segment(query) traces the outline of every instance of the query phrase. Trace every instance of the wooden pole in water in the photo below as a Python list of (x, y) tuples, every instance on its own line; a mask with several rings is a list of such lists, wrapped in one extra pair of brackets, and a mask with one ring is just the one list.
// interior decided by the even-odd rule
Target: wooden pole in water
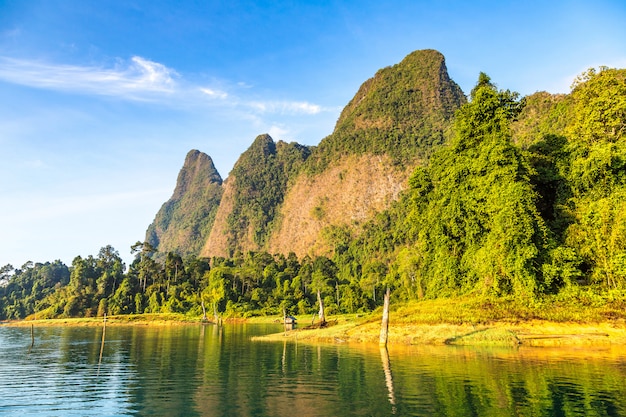
[(99, 374), (100, 368), (102, 360), (105, 340), (106, 330), (106, 313), (104, 313), (103, 320), (103, 327), (101, 344), (100, 355), (99, 353), (98, 371), (97, 373), (99, 377)]
[(31, 324), (31, 344), (29, 348), (28, 352), (29, 354), (34, 346), (35, 341), (34, 336), (34, 326), (35, 325)]
[(386, 292), (384, 296), (384, 300), (383, 311), (379, 343), (380, 346), (387, 346), (388, 334), (389, 312), (390, 294), (390, 290), (387, 286)]

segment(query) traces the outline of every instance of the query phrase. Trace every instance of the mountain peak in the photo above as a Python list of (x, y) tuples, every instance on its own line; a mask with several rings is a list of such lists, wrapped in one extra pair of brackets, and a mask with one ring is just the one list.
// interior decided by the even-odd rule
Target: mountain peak
[(389, 154), (394, 160), (406, 163), (428, 156), (433, 146), (443, 143), (455, 111), (466, 102), (466, 97), (459, 86), (448, 75), (444, 56), (436, 50), (419, 50), (411, 53), (398, 64), (380, 69), (374, 76), (363, 83), (353, 98), (343, 110), (337, 122), (334, 132), (320, 143), (320, 159), (333, 161), (329, 154)]
[(187, 153), (183, 166), (179, 173), (176, 186), (171, 200), (178, 200), (185, 194), (194, 183), (213, 183), (222, 184), (222, 179), (219, 173), (215, 167), (213, 161), (210, 156), (200, 151), (194, 149)]
[(158, 249), (158, 256), (164, 256), (167, 252), (172, 251), (184, 255), (197, 253), (202, 242), (209, 232), (221, 200), (222, 190), (222, 179), (215, 167), (212, 159), (206, 154), (194, 149), (187, 153), (184, 164), (179, 173), (175, 189), (172, 196), (161, 208), (146, 233), (146, 240)]

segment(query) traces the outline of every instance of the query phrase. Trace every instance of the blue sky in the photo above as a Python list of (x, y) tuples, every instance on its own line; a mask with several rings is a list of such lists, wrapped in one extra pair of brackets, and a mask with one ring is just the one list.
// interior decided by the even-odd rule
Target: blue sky
[(342, 107), (353, 97), (361, 83), (383, 67), (394, 64), (416, 49), (436, 49), (444, 53), (450, 75), (468, 94), (482, 70), (501, 88), (517, 91), (524, 95), (543, 90), (553, 93), (567, 93), (574, 76), (595, 65), (626, 68), (626, 4), (622, 1), (322, 1), (299, 2), (251, 1), (178, 1), (0, 0), (0, 266), (10, 263), (17, 268), (27, 261), (44, 262), (59, 259), (69, 265), (75, 256), (96, 255), (100, 247), (111, 244), (130, 262), (130, 245), (142, 238), (162, 203), (170, 197), (187, 151), (196, 148), (210, 155), (224, 179), (240, 155), (258, 134), (269, 133), (275, 139), (314, 145), (331, 132)]

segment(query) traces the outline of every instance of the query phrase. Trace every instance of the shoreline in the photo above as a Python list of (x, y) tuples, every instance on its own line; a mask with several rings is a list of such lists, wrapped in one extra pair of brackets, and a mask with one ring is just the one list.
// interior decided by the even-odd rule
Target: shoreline
[[(201, 317), (189, 316), (183, 314), (171, 313), (146, 313), (142, 314), (137, 314), (106, 316), (106, 326), (169, 326), (200, 325), (205, 324), (214, 325), (215, 323), (211, 320), (203, 322)], [(0, 321), (0, 326), (13, 327), (30, 327), (31, 325), (43, 327), (63, 326), (72, 327), (103, 327), (104, 317), (84, 317), (82, 318), (62, 318), (44, 319), (28, 318), (21, 320), (14, 320)], [(250, 318), (224, 318), (223, 322), (228, 324), (239, 323), (277, 323), (279, 316), (261, 316)]]
[[(132, 315), (126, 315), (106, 316), (106, 326), (148, 326), (152, 325), (157, 326), (202, 324), (201, 318), (196, 319), (182, 315), (142, 314), (140, 315), (134, 314)], [(34, 319), (14, 320), (0, 322), (0, 326), (15, 327), (26, 327), (30, 326), (51, 327), (55, 326), (82, 327), (102, 327), (104, 322), (104, 317), (88, 317), (86, 318), (74, 318)]]
[[(388, 345), (393, 346), (436, 345), (495, 346), (563, 347), (570, 346), (626, 346), (626, 320), (622, 319), (586, 322), (538, 320), (496, 320), (478, 324), (469, 323), (421, 322), (391, 312), (388, 336)], [(363, 315), (346, 315), (330, 316), (327, 327), (303, 326), (289, 330), (252, 338), (256, 342), (287, 342), (379, 345), (380, 315), (375, 312)], [(124, 315), (107, 317), (106, 326), (183, 326), (209, 324), (213, 326), (213, 321), (203, 322), (200, 317), (192, 317), (179, 314), (143, 314), (139, 315)], [(99, 327), (103, 326), (103, 317), (87, 318), (33, 319), (0, 322), (0, 326), (13, 327), (47, 327), (58, 326)], [(248, 318), (225, 318), (223, 323), (232, 324), (242, 323), (251, 324), (277, 324), (282, 322), (282, 317), (274, 316), (260, 316)], [(306, 316), (301, 316), (303, 322)]]

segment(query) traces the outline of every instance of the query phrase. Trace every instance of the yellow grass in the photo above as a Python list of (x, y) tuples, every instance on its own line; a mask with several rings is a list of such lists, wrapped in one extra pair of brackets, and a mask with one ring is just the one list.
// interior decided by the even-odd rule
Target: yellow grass
[[(469, 298), (456, 298), (407, 303), (396, 306), (390, 313), (388, 345), (439, 345), (443, 344), (509, 346), (557, 346), (626, 345), (626, 311), (621, 312), (610, 304), (596, 306), (564, 305), (549, 300), (534, 306), (513, 300), (488, 301)], [(308, 328), (307, 323), (294, 330), (261, 337), (254, 339), (269, 341), (297, 340), (303, 342), (358, 343), (379, 343), (381, 312), (376, 311), (363, 317), (345, 315), (330, 318), (327, 328)]]

